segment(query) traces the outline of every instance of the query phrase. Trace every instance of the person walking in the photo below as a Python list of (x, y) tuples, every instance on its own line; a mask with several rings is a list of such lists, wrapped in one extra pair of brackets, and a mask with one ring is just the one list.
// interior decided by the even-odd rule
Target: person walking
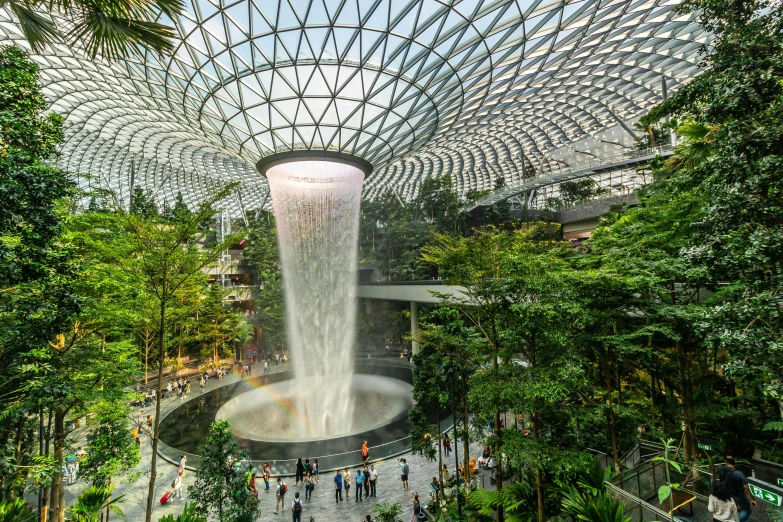
[(313, 488), (313, 484), (311, 474), (308, 470), (304, 478), (305, 494), (305, 499), (309, 501), (311, 500), (311, 493)]
[(338, 469), (334, 478), (335, 494), (335, 499), (336, 503), (343, 500), (342, 493), (343, 484), (342, 483), (342, 475)]
[(199, 382), (200, 390), (201, 394), (202, 393), (203, 395), (206, 382), (204, 376), (202, 376)]
[(280, 478), (277, 479), (276, 498), (276, 502), (274, 514), (279, 514), (279, 507), (284, 507), (285, 503), (284, 498), (287, 491), (287, 486), (284, 481)]
[(757, 503), (748, 485), (747, 479), (743, 473), (735, 468), (735, 459), (731, 456), (725, 456), (725, 464), (718, 467), (717, 472), (718, 479), (723, 483), (725, 483), (731, 496), (736, 503), (739, 513), (739, 522), (744, 522), (749, 519), (752, 511), (752, 507), (757, 507)]
[(367, 441), (365, 440), (362, 445), (361, 450), (361, 454), (364, 466), (365, 465), (366, 466), (368, 462), (369, 458), (369, 452), (367, 444)]
[(314, 461), (312, 465), (312, 474), (314, 478), (316, 486), (319, 482), (319, 475), (320, 473), (318, 459), (314, 459)]
[(271, 467), (269, 463), (265, 462), (262, 469), (263, 477), (265, 484), (265, 492), (268, 493), (270, 492)]
[(300, 481), (303, 481), (305, 472), (304, 464), (301, 458), (297, 458), (296, 465), (295, 487), (298, 487)]
[(185, 454), (181, 454), (179, 463), (177, 471), (178, 474), (182, 474), (184, 477), (186, 462), (187, 464), (187, 458)]
[(363, 481), (364, 493), (364, 498), (367, 499), (370, 497), (370, 489), (369, 470), (367, 466), (365, 466), (362, 472), (364, 477)]
[(295, 492), (295, 497), (293, 501), (291, 506), (292, 518), (292, 522), (301, 522), (301, 519), (303, 508), (302, 502), (300, 498), (299, 492)]
[(346, 502), (350, 502), (350, 496), (351, 476), (349, 470), (345, 467), (343, 478), (343, 485), (345, 492), (346, 498)]
[(356, 472), (356, 477), (355, 481), (356, 489), (356, 493), (355, 502), (363, 502), (363, 485), (364, 475), (360, 467)]
[(179, 501), (182, 501), (182, 480), (184, 474), (180, 473), (175, 476), (174, 482), (173, 480), (172, 485), (174, 492), (174, 496), (176, 496)]
[(400, 465), (401, 479), (403, 492), (408, 490), (408, 479), (409, 467), (405, 458), (399, 458), (398, 461), (398, 465)]
[(413, 506), (411, 522), (415, 522), (419, 521), (419, 514), (423, 512), (418, 493), (414, 491), (410, 496), (410, 500)]
[(719, 480), (712, 481), (712, 489), (708, 501), (708, 511), (713, 515), (713, 522), (737, 522), (739, 519), (739, 512), (736, 504), (730, 494), (729, 488)]
[(371, 465), (369, 471), (370, 497), (376, 497), (376, 486), (377, 478), (378, 474), (373, 465)]
[(433, 477), (430, 485), (431, 487), (431, 495), (435, 503), (439, 500), (439, 492), (440, 488), (439, 483), (437, 477)]

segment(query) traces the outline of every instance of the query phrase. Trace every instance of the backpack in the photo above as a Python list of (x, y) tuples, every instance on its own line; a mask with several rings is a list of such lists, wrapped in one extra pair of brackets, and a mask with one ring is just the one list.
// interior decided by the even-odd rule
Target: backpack
[(301, 500), (298, 499), (294, 501), (293, 512), (295, 514), (301, 514), (302, 510), (302, 507)]
[(409, 467), (407, 463), (405, 465), (404, 463), (402, 470), (404, 475), (408, 475), (409, 471)]
[(286, 494), (288, 491), (288, 487), (286, 483), (282, 483), (282, 489), (281, 487), (283, 494)]

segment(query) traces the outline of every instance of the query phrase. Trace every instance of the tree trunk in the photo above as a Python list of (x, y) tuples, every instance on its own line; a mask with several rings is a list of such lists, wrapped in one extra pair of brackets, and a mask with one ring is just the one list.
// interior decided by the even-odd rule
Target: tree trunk
[[(500, 410), (496, 409), (494, 416), (494, 433), (496, 438), (495, 445), (495, 459), (496, 465), (495, 469), (496, 489), (499, 493), (502, 489), (502, 479), (502, 461), (500, 449), (501, 428), (500, 427)], [(498, 377), (498, 359), (496, 354), (493, 358), (493, 375), (495, 383), (497, 383)], [(497, 515), (497, 522), (503, 522), (504, 518), (504, 514), (502, 505), (498, 506)]]
[[(51, 486), (43, 488), (42, 504), (40, 512), (40, 522), (47, 522), (48, 518), (51, 488)], [(51, 432), (53, 411), (50, 409), (48, 413), (48, 420), (44, 438), (44, 456), (48, 457), (50, 449)]]
[[(544, 490), (542, 472), (540, 467), (537, 467), (535, 471), (535, 480), (537, 496), (537, 502), (538, 522), (545, 522)], [(533, 436), (534, 440), (538, 441), (540, 436), (540, 421), (538, 412), (532, 412)]]
[[(22, 477), (23, 471), (25, 469), (22, 465), (22, 451), (24, 435), (24, 428), (26, 417), (23, 413), (19, 419), (16, 427), (15, 450), (15, 457), (17, 469), (16, 473), (17, 477), (16, 484), (24, 484), (24, 481)], [(12, 488), (10, 491), (10, 497), (13, 498), (17, 496), (16, 488)]]
[[(438, 439), (438, 474), (437, 474), (439, 485), (439, 499), (442, 498), (443, 490), (442, 470), (443, 462), (442, 458), (443, 450), (442, 444), (443, 436), (441, 429), (440, 412), (439, 406), (436, 406), (436, 416)], [(440, 499), (439, 502), (440, 505)]]
[(56, 470), (53, 479), (51, 489), (52, 517), (57, 522), (64, 522), (65, 518), (64, 491), (62, 470), (64, 446), (66, 437), (65, 430), (65, 426), (66, 410), (57, 406), (54, 416), (54, 451)]
[(167, 288), (164, 282), (161, 294), (159, 318), (159, 364), (157, 386), (156, 412), (154, 422), (153, 442), (151, 450), (151, 467), (145, 518), (145, 522), (151, 522), (152, 512), (155, 492), (157, 453), (159, 434), (163, 376), (165, 353), (165, 330), (166, 310)]
[(467, 403), (467, 396), (465, 396), (463, 403), (463, 425), (464, 433), (462, 438), (463, 442), (463, 465), (465, 469), (465, 491), (466, 493), (470, 491), (471, 476), (469, 462), (470, 464), (469, 438), (468, 434), (469, 428), (469, 423)]
[(620, 473), (620, 461), (618, 440), (615, 415), (613, 407), (613, 401), (612, 396), (613, 392), (612, 383), (612, 372), (608, 364), (605, 367), (606, 402), (605, 416), (610, 433), (612, 449), (612, 457), (616, 473)]
[(146, 332), (144, 342), (145, 346), (144, 351), (144, 372), (145, 374), (144, 383), (146, 387), (148, 384), (149, 366), (148, 368), (149, 358), (149, 342)]
[(694, 409), (694, 401), (690, 381), (690, 363), (687, 351), (682, 343), (676, 343), (682, 404), (682, 412), (684, 431), (684, 456), (686, 461), (690, 461), (697, 458), (696, 424)]

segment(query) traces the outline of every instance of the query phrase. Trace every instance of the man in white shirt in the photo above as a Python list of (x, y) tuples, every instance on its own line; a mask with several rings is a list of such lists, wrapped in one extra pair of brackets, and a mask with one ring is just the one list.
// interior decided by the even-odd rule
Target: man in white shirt
[(374, 465), (371, 465), (369, 471), (370, 494), (370, 497), (376, 497), (376, 488), (377, 472), (374, 468)]
[(292, 522), (301, 522), (301, 518), (303, 507), (301, 499), (299, 497), (299, 492), (295, 492), (295, 498), (292, 503), (291, 507), (292, 517)]
[(276, 505), (274, 513), (278, 514), (280, 506), (284, 507), (285, 503), (284, 498), (286, 491), (286, 484), (281, 480), (283, 479), (277, 478), (276, 499)]

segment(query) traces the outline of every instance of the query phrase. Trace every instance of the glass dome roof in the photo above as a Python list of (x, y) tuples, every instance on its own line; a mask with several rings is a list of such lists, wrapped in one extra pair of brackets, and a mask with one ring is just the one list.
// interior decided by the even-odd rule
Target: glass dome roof
[[(110, 64), (92, 61), (62, 45), (33, 57), (41, 65), (45, 93), (67, 122), (62, 165), (75, 172), (89, 174), (82, 183), (111, 188), (125, 198), (132, 182), (170, 202), (178, 191), (194, 202), (214, 183), (241, 181), (231, 205), (234, 212), (269, 205), (267, 184), (253, 167), (260, 158), (278, 152), (307, 149), (340, 151), (366, 159), (376, 168), (364, 185), (370, 198), (392, 187), (401, 197), (412, 197), (424, 179), (450, 173), (459, 193), (492, 188), (498, 178), (518, 180), (523, 163), (537, 165), (552, 161), (567, 165), (569, 158), (551, 154), (637, 117), (662, 98), (662, 78), (672, 90), (698, 72), (699, 47), (710, 40), (691, 15), (675, 14), (676, 0), (461, 0), (185, 0), (185, 12), (179, 20), (161, 20), (176, 27), (179, 37), (174, 55), (160, 58), (153, 56)], [(10, 12), (0, 8), (0, 30), (4, 40), (27, 46)]]

